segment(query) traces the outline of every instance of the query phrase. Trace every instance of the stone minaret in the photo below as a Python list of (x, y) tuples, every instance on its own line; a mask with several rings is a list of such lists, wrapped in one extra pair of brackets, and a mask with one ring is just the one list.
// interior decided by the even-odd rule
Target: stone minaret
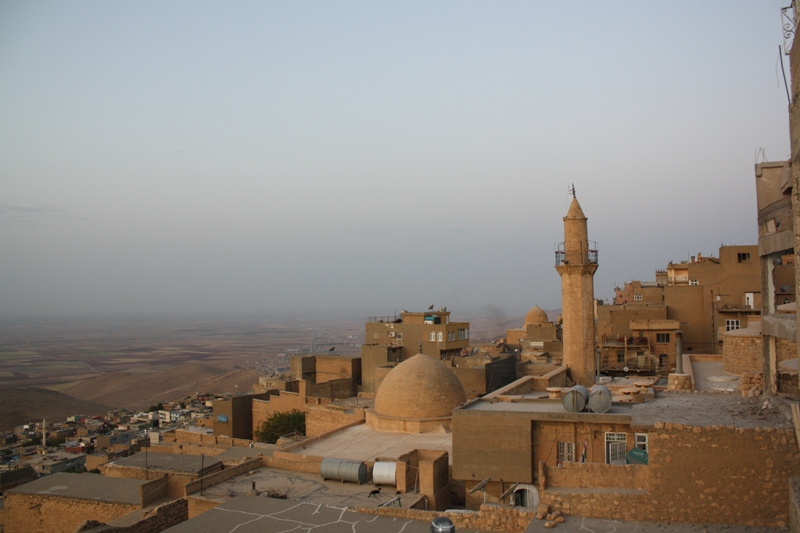
[(556, 250), (556, 268), (562, 280), (563, 362), (569, 369), (574, 382), (590, 388), (595, 382), (596, 367), (595, 354), (595, 331), (593, 277), (598, 267), (596, 246), (590, 246), (588, 239), (587, 220), (575, 196), (573, 187), (573, 198), (567, 214), (564, 218), (564, 241)]

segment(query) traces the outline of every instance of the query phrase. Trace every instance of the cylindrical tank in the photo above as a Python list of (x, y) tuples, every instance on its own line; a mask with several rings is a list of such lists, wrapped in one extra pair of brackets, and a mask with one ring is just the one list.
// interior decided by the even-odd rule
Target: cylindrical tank
[(374, 485), (387, 485), (396, 486), (396, 476), (397, 462), (375, 462), (373, 468), (373, 473), (372, 477)]
[(449, 518), (445, 517), (437, 517), (432, 521), (431, 526), (431, 533), (453, 533), (456, 531), (453, 522)]
[(324, 458), (320, 465), (320, 474), (323, 479), (329, 479), (352, 482), (362, 484), (366, 482), (367, 478), (367, 467), (363, 462), (343, 459), (331, 458)]
[(576, 385), (568, 390), (564, 395), (562, 399), (562, 404), (568, 412), (580, 412), (584, 410), (588, 400), (588, 389), (581, 385)]
[(605, 385), (595, 384), (592, 388), (589, 394), (588, 403), (589, 410), (595, 413), (604, 413), (608, 412), (612, 404), (612, 396), (610, 390)]

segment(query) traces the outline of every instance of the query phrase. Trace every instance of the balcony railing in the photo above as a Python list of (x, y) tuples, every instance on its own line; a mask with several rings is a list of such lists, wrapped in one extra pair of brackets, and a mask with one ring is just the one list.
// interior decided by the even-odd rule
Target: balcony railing
[(594, 241), (589, 241), (589, 246), (588, 250), (568, 251), (564, 249), (565, 247), (563, 242), (556, 245), (555, 258), (555, 265), (557, 266), (570, 264), (574, 265), (591, 264), (598, 264), (598, 258), (597, 243)]

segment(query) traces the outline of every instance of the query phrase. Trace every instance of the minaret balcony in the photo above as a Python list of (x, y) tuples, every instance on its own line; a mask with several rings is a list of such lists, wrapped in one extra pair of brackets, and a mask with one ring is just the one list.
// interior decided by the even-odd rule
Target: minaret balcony
[(555, 266), (568, 265), (598, 264), (598, 254), (596, 241), (588, 241), (588, 249), (586, 250), (569, 251), (565, 250), (565, 243), (563, 242), (556, 245), (555, 258)]

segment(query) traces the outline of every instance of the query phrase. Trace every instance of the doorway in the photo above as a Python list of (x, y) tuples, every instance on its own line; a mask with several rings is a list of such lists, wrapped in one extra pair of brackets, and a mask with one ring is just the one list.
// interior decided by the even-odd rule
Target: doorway
[(512, 496), (512, 501), (513, 505), (519, 507), (536, 508), (539, 504), (539, 498), (538, 491), (535, 487), (528, 485), (520, 485), (514, 492)]

